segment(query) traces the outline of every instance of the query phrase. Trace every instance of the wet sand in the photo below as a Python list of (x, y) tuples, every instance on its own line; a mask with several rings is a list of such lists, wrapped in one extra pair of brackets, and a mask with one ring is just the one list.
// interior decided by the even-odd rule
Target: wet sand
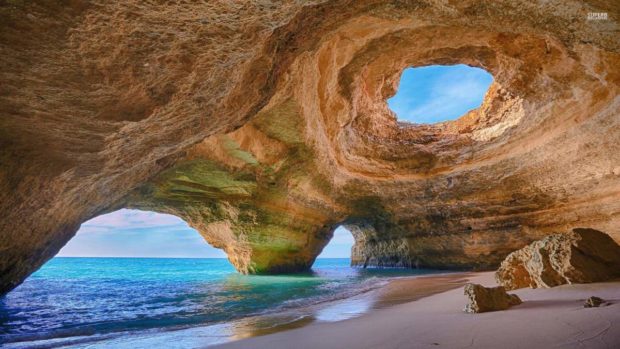
[(388, 284), (376, 290), (360, 294), (347, 299), (332, 301), (286, 312), (247, 318), (233, 322), (231, 327), (233, 334), (229, 340), (236, 340), (271, 334), (304, 327), (316, 323), (333, 323), (361, 316), (375, 310), (413, 301), (425, 297), (463, 286), (467, 281), (467, 273), (446, 273), (430, 276), (403, 277), (390, 280)]
[(379, 309), (413, 301), (439, 293), (464, 286), (472, 275), (471, 273), (452, 273), (450, 274), (444, 274), (436, 276), (425, 276), (410, 278), (401, 278), (393, 280), (384, 287), (371, 296), (373, 299), (372, 309)]
[[(461, 286), (468, 280), (488, 286), (496, 286), (492, 272), (418, 277), (411, 279), (398, 279), (373, 294), (372, 310), (353, 318), (338, 322), (306, 321), (291, 329), (285, 327), (273, 328), (275, 333), (226, 343), (216, 348), (293, 348), (297, 349), (310, 348), (500, 348), (620, 348), (620, 281), (578, 285), (566, 285), (548, 289), (523, 289), (514, 291), (525, 302), (508, 310), (481, 314), (467, 314), (462, 311), (466, 300)], [(610, 301), (610, 305), (599, 308), (583, 308), (584, 299), (594, 295)]]

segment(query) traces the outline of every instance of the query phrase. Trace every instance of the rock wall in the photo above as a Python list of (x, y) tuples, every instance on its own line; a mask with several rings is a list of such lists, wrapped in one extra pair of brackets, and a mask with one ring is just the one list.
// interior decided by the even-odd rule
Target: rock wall
[[(213, 245), (224, 249), (232, 262), (241, 272), (272, 272), (308, 268), (340, 223), (354, 228), (356, 240), (353, 257), (354, 264), (478, 268), (492, 268), (510, 252), (549, 233), (579, 226), (598, 228), (620, 242), (620, 96), (620, 44), (617, 39), (619, 6), (607, 1), (562, 1), (537, 4), (526, 1), (314, 1), (258, 2), (209, 1), (204, 3), (76, 0), (68, 2), (42, 1), (1, 1), (0, 12), (0, 293), (11, 290), (56, 253), (87, 219), (127, 206), (175, 214), (188, 221)], [(384, 101), (395, 92), (401, 70), (409, 66), (461, 63), (481, 67), (493, 74), (495, 80), (481, 107), (456, 121), (432, 125), (399, 124)], [(608, 12), (608, 21), (587, 21), (587, 12)]]

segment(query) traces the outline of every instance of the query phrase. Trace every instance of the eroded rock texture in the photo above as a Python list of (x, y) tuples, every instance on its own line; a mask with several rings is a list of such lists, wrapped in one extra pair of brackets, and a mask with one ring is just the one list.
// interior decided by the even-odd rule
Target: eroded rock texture
[(599, 307), (606, 302), (605, 301), (605, 300), (595, 296), (593, 296), (586, 299), (586, 301), (584, 303), (584, 308), (588, 308)]
[(509, 290), (526, 287), (537, 288), (545, 288), (557, 286), (562, 284), (600, 282), (620, 277), (620, 246), (605, 233), (592, 229), (575, 228), (571, 232), (550, 235), (508, 255), (495, 274), (497, 282)]
[[(273, 272), (305, 269), (311, 264), (340, 223), (352, 228), (356, 239), (353, 264), (483, 268), (496, 267), (507, 254), (546, 234), (582, 225), (600, 229), (620, 242), (620, 154), (618, 5), (608, 1), (433, 1), (370, 0), (340, 1), (121, 1), (1, 1), (0, 17), (0, 293), (10, 290), (57, 252), (87, 219), (124, 207), (146, 209), (178, 215), (195, 227), (210, 243), (225, 250), (233, 264), (243, 272)], [(384, 101), (395, 92), (401, 70), (409, 66), (461, 63), (482, 67), (496, 78), (481, 107), (456, 121), (433, 125), (399, 124)], [(587, 21), (587, 12), (608, 12), (607, 21)]]
[(522, 303), (521, 299), (516, 294), (508, 294), (503, 286), (488, 288), (481, 285), (469, 283), (464, 288), (464, 293), (467, 298), (467, 303), (464, 309), (464, 312), (471, 313), (479, 313), (503, 310), (505, 310), (512, 306), (518, 305)]

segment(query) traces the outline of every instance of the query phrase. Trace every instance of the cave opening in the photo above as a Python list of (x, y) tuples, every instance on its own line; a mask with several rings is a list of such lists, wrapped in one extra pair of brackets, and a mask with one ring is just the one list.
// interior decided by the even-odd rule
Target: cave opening
[(83, 223), (76, 234), (58, 253), (55, 257), (75, 257), (150, 258), (227, 258), (224, 252), (209, 245), (197, 231), (189, 226), (182, 218), (173, 215), (133, 209), (122, 209), (98, 216)]
[(396, 114), (398, 121), (419, 124), (433, 124), (456, 120), (470, 111), (480, 107), (487, 92), (493, 81), (493, 76), (483, 69), (462, 64), (456, 65), (433, 65), (417, 67), (411, 67), (404, 69), (401, 75), (399, 85), (395, 95), (387, 100), (388, 107)]
[(345, 259), (351, 259), (351, 252), (354, 242), (354, 238), (352, 234), (348, 229), (343, 226), (338, 226), (334, 231), (333, 236), (317, 258), (318, 259), (338, 258)]

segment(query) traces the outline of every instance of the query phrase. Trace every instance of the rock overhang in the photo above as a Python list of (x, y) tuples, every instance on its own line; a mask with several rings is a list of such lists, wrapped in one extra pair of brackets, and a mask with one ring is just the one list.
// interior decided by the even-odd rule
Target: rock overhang
[[(256, 3), (218, 8), (198, 3), (191, 9), (170, 5), (150, 8), (138, 3), (92, 5), (88, 2), (61, 11), (48, 4), (15, 5), (4, 27), (1, 44), (8, 49), (2, 71), (9, 92), (3, 95), (2, 172), (3, 217), (2, 228), (2, 290), (10, 289), (49, 258), (73, 235), (82, 221), (118, 207), (146, 208), (178, 215), (189, 222), (214, 246), (224, 248), (237, 268), (246, 272), (289, 271), (308, 268), (330, 237), (335, 227), (344, 222), (356, 230), (355, 264), (487, 268), (497, 265), (506, 254), (541, 236), (573, 226), (590, 226), (607, 232), (618, 242), (618, 165), (619, 45), (613, 34), (617, 10), (610, 5), (577, 1), (537, 8), (523, 3), (462, 2), (439, 5), (432, 2), (329, 1), (272, 8)], [(384, 102), (394, 92), (399, 73), (405, 66), (459, 63), (480, 67), (493, 74), (495, 81), (480, 108), (453, 122), (434, 125), (399, 125)], [(592, 7), (611, 13), (609, 22), (588, 22), (585, 15)], [(30, 27), (34, 34), (28, 43), (13, 34)], [(21, 21), (29, 13), (49, 21)]]

